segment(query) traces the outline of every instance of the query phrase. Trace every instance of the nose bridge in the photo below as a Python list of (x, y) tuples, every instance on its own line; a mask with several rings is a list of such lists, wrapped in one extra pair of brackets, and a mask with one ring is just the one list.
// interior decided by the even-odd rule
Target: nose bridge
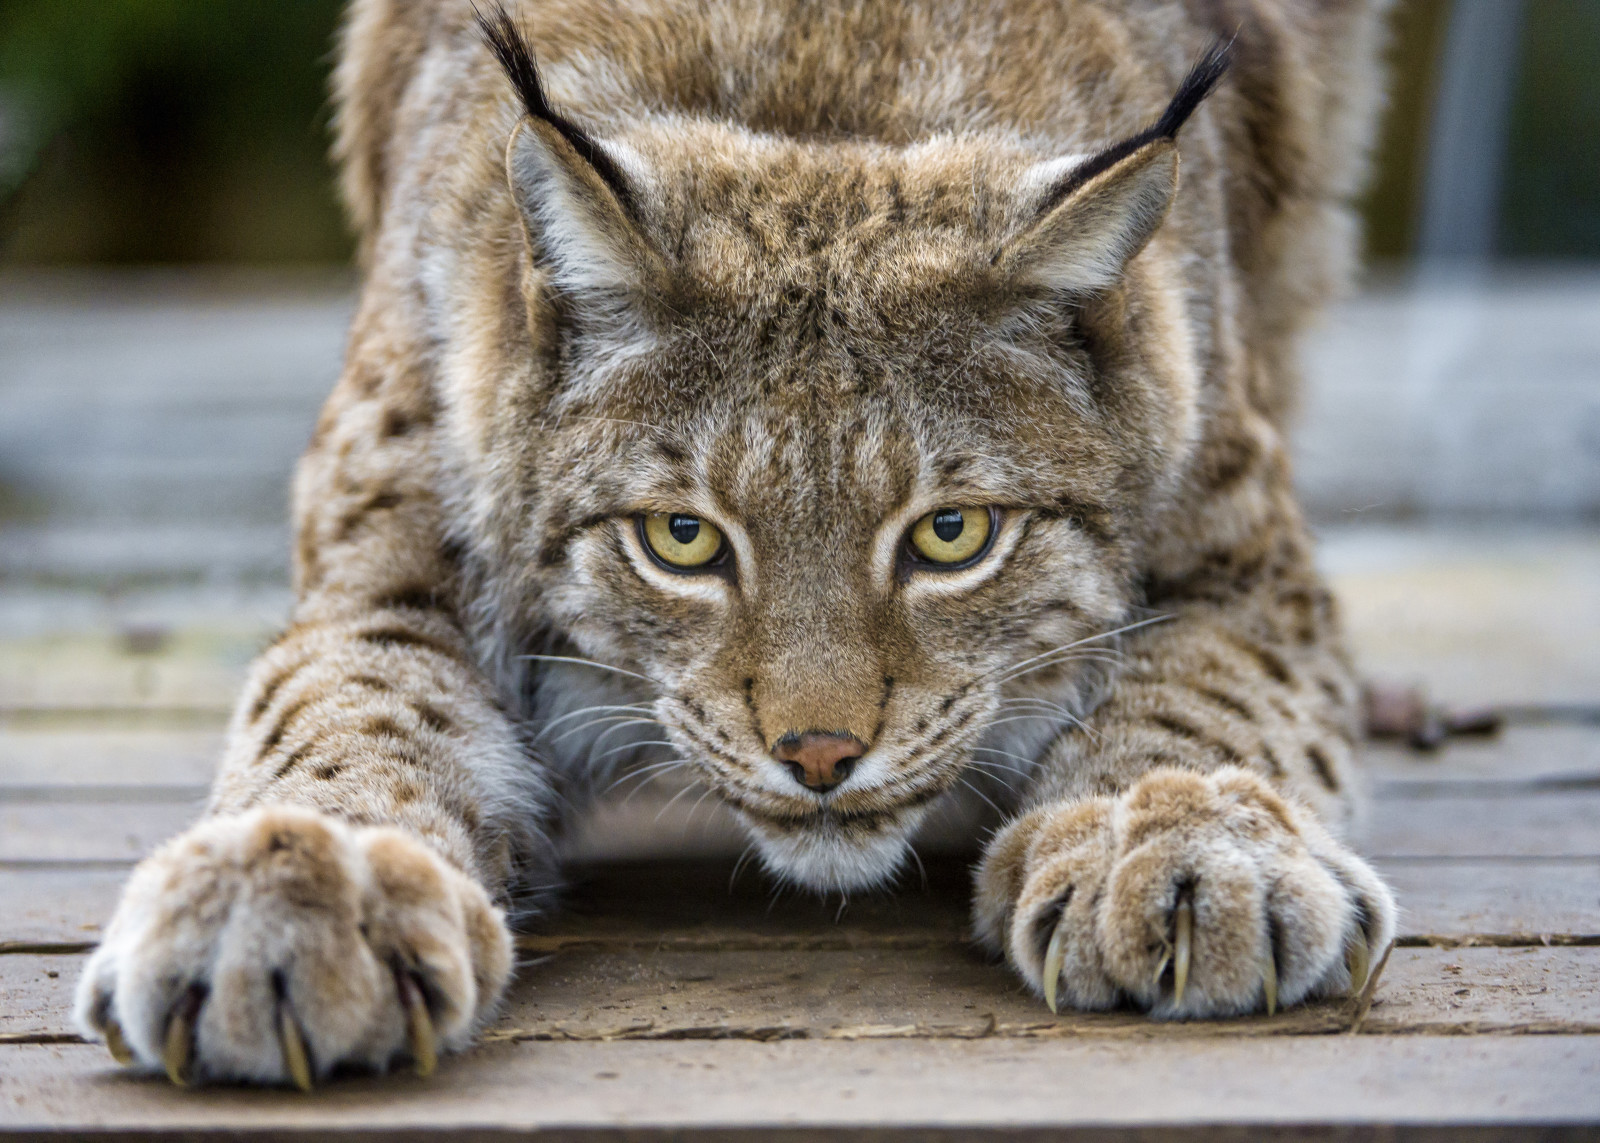
[(752, 678), (751, 697), (769, 751), (786, 735), (813, 733), (848, 736), (869, 747), (877, 730), (884, 686), (880, 649), (875, 646), (873, 619), (856, 586), (840, 567), (825, 571), (814, 565), (810, 570), (792, 567), (774, 582), (759, 625), (764, 635)]

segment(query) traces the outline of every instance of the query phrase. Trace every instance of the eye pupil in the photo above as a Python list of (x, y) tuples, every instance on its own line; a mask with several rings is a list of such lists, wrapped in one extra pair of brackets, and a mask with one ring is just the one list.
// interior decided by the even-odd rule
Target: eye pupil
[(932, 529), (939, 540), (948, 543), (952, 542), (963, 533), (965, 524), (964, 517), (959, 509), (942, 509), (933, 514)]
[(668, 519), (668, 529), (673, 539), (678, 543), (686, 546), (692, 543), (699, 534), (701, 525), (698, 518), (690, 515), (673, 514)]

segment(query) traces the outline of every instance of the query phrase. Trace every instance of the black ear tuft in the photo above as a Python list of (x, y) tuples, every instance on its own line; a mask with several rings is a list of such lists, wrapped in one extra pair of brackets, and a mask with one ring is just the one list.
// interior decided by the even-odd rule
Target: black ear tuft
[(1233, 41), (1218, 39), (1188, 73), (1159, 119), (1149, 128), (1131, 137), (1115, 143), (1085, 160), (1055, 187), (1040, 206), (1040, 212), (1053, 208), (1090, 180), (1148, 144), (1163, 139), (1173, 140), (1199, 105), (1216, 87), (1231, 66)]
[(1174, 138), (1201, 102), (1215, 89), (1231, 66), (1233, 41), (1219, 39), (1207, 51), (1188, 73), (1160, 118), (1147, 134), (1152, 137)]
[(631, 208), (631, 190), (623, 173), (611, 156), (577, 125), (552, 107), (547, 98), (532, 49), (525, 35), (504, 4), (496, 2), (486, 12), (473, 4), (474, 16), (481, 34), (517, 93), (527, 114), (548, 124), (586, 161), (626, 206)]

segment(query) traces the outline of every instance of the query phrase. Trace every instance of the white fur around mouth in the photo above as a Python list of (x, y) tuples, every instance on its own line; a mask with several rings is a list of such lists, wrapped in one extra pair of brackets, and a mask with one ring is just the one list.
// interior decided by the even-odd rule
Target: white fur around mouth
[(825, 892), (848, 892), (879, 887), (892, 879), (903, 864), (909, 851), (908, 839), (926, 812), (922, 806), (902, 812), (883, 828), (862, 840), (848, 839), (832, 827), (799, 830), (781, 837), (770, 834), (765, 824), (742, 812), (738, 816), (752, 839), (768, 873), (786, 882)]

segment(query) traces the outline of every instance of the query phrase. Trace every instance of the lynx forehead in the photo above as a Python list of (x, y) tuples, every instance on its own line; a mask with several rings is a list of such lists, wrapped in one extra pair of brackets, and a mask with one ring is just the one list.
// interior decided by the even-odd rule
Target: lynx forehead
[(1234, 1014), (1360, 986), (1394, 926), (1388, 890), (1338, 836), (1350, 808), (1354, 681), (1292, 497), (1282, 435), (1297, 330), (1341, 279), (1372, 108), (1380, 0), (859, 0), (556, 0), (477, 10), (458, 0), (354, 0), (338, 69), (338, 152), (366, 275), (345, 368), (295, 478), (297, 603), (290, 627), (252, 669), (206, 820), (138, 869), (80, 988), (80, 1019), (118, 1052), (174, 1076), (309, 1084), (341, 1063), (431, 1062), (490, 1016), (510, 974), (507, 916), (550, 908), (563, 833), (617, 780), (674, 773), (731, 807), (771, 875), (827, 893), (891, 883), (931, 823), (969, 800), (982, 817), (973, 925), (1052, 1007), (1133, 1005), (1163, 1017)]

